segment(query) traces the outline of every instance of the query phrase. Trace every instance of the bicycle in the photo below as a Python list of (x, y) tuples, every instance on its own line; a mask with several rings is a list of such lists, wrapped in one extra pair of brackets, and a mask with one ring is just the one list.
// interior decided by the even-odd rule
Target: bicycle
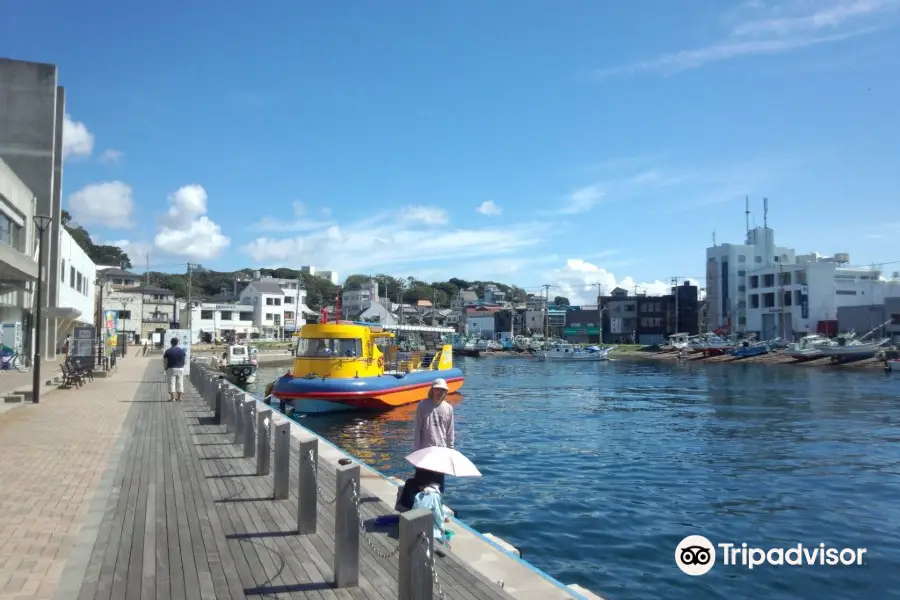
[(31, 368), (31, 360), (26, 356), (21, 354), (16, 350), (11, 356), (0, 358), (0, 364), (2, 364), (5, 371), (5, 365), (8, 364), (19, 372), (24, 373), (28, 372)]

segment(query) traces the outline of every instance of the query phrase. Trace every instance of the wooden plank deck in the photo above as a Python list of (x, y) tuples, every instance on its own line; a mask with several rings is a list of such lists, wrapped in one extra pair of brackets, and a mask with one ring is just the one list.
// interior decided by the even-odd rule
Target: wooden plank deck
[[(260, 598), (334, 600), (391, 600), (397, 598), (398, 583), (397, 530), (372, 526), (375, 517), (393, 512), (381, 500), (363, 495), (361, 509), (367, 532), (360, 537), (360, 586), (337, 590), (333, 585), (334, 511), (330, 501), (335, 495), (335, 465), (320, 464), (317, 534), (296, 534), (298, 455), (297, 440), (292, 439), (289, 500), (273, 501), (273, 476), (255, 476), (255, 459), (244, 459), (220, 426), (214, 425), (206, 405), (187, 381), (184, 404), (169, 403), (163, 382), (142, 384), (127, 426), (127, 443), (85, 573), (77, 600), (178, 600)], [(436, 559), (441, 587), (447, 600), (510, 599), (508, 594), (450, 554)]]

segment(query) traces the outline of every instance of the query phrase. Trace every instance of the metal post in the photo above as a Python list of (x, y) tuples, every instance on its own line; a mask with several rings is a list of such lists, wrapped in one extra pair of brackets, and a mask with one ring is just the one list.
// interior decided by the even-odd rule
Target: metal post
[(359, 545), (360, 539), (359, 512), (354, 492), (358, 495), (360, 478), (360, 468), (357, 463), (347, 465), (338, 465), (336, 473), (335, 528), (334, 539), (334, 561), (333, 570), (335, 578), (335, 586), (340, 589), (359, 585)]
[(298, 534), (315, 534), (317, 529), (317, 486), (316, 475), (318, 460), (318, 439), (313, 437), (301, 439), (299, 443), (300, 452), (299, 461), (298, 494), (298, 512), (297, 516)]
[(222, 394), (221, 406), (222, 414), (222, 422), (225, 426), (225, 434), (233, 432), (233, 419), (232, 410), (234, 389), (226, 386)]
[(233, 411), (234, 433), (233, 444), (237, 445), (243, 443), (244, 418), (243, 411), (243, 400), (244, 394), (237, 390), (233, 395), (233, 402), (232, 407)]
[(34, 224), (38, 231), (39, 254), (38, 259), (38, 277), (34, 284), (36, 288), (35, 309), (35, 335), (32, 346), (34, 350), (33, 357), (32, 401), (35, 405), (40, 402), (41, 380), (41, 351), (43, 332), (43, 282), (47, 279), (43, 274), (45, 259), (45, 252), (44, 233), (53, 219), (48, 216), (36, 215), (33, 218)]
[(289, 496), (289, 472), (290, 450), (290, 422), (282, 422), (274, 426), (274, 500), (287, 499)]
[(250, 458), (255, 457), (256, 445), (256, 440), (255, 436), (256, 430), (256, 399), (251, 399), (243, 403), (242, 408), (242, 412), (244, 421), (243, 432), (243, 454), (245, 458)]
[(214, 412), (214, 416), (216, 424), (221, 425), (223, 424), (223, 415), (225, 392), (227, 389), (227, 384), (223, 381), (220, 380), (217, 385), (213, 408)]
[(270, 471), (272, 412), (270, 409), (263, 409), (256, 412), (257, 445), (256, 450), (257, 467), (256, 472), (257, 475), (268, 475)]
[[(433, 579), (429, 571), (433, 564), (428, 567), (422, 568), (429, 563), (425, 550), (430, 550), (433, 561), (433, 516), (430, 510), (422, 509), (416, 509), (401, 514), (399, 520), (399, 587), (398, 600), (433, 600)], [(426, 539), (426, 544), (421, 540), (424, 535)]]

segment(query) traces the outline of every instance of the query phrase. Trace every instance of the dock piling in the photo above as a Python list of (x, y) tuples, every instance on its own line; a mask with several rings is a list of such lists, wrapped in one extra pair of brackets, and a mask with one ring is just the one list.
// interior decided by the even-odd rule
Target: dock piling
[(257, 465), (256, 472), (257, 475), (268, 475), (270, 470), (271, 433), (272, 421), (272, 411), (269, 409), (263, 409), (256, 412), (257, 445), (256, 450), (256, 461)]
[(275, 500), (287, 499), (289, 496), (289, 473), (290, 451), (290, 422), (281, 422), (274, 426), (274, 491), (273, 496)]
[(219, 381), (216, 388), (216, 393), (212, 409), (213, 409), (215, 422), (218, 425), (222, 425), (224, 422), (223, 408), (225, 393), (228, 387), (224, 381), (220, 380)]
[(243, 454), (245, 458), (251, 458), (255, 457), (256, 445), (256, 399), (251, 399), (244, 402), (242, 408), (244, 422), (243, 431)]
[(334, 536), (334, 562), (333, 569), (336, 587), (340, 589), (359, 585), (359, 550), (360, 536), (359, 513), (357, 498), (360, 487), (360, 468), (357, 463), (347, 465), (338, 465), (336, 472), (335, 529)]
[(233, 444), (238, 445), (243, 443), (243, 433), (245, 421), (243, 411), (244, 394), (239, 391), (233, 391), (233, 411), (234, 433)]
[(314, 437), (302, 438), (299, 443), (300, 452), (299, 461), (297, 530), (299, 534), (315, 534), (317, 530), (317, 494), (318, 484), (316, 478), (318, 458), (318, 439)]
[(401, 514), (399, 521), (399, 565), (398, 600), (433, 600), (433, 570), (433, 514), (427, 509), (416, 509)]

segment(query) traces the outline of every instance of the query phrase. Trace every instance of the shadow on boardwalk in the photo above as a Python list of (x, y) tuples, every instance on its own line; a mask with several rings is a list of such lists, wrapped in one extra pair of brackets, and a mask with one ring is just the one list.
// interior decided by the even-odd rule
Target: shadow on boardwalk
[[(318, 600), (389, 600), (397, 598), (398, 568), (396, 530), (371, 526), (374, 518), (392, 511), (376, 498), (365, 498), (360, 506), (366, 531), (360, 545), (360, 586), (337, 590), (332, 583), (334, 507), (326, 502), (335, 497), (335, 466), (321, 463), (317, 534), (296, 534), (297, 447), (292, 439), (291, 500), (273, 501), (272, 476), (255, 476), (255, 461), (244, 459), (213, 420), (195, 391), (189, 387), (184, 404), (158, 401), (168, 396), (161, 381), (143, 383), (129, 410), (123, 455), (88, 559), (66, 571), (58, 597), (104, 600), (282, 598), (310, 598)], [(446, 599), (465, 600), (511, 597), (450, 555), (438, 560), (438, 571)]]

